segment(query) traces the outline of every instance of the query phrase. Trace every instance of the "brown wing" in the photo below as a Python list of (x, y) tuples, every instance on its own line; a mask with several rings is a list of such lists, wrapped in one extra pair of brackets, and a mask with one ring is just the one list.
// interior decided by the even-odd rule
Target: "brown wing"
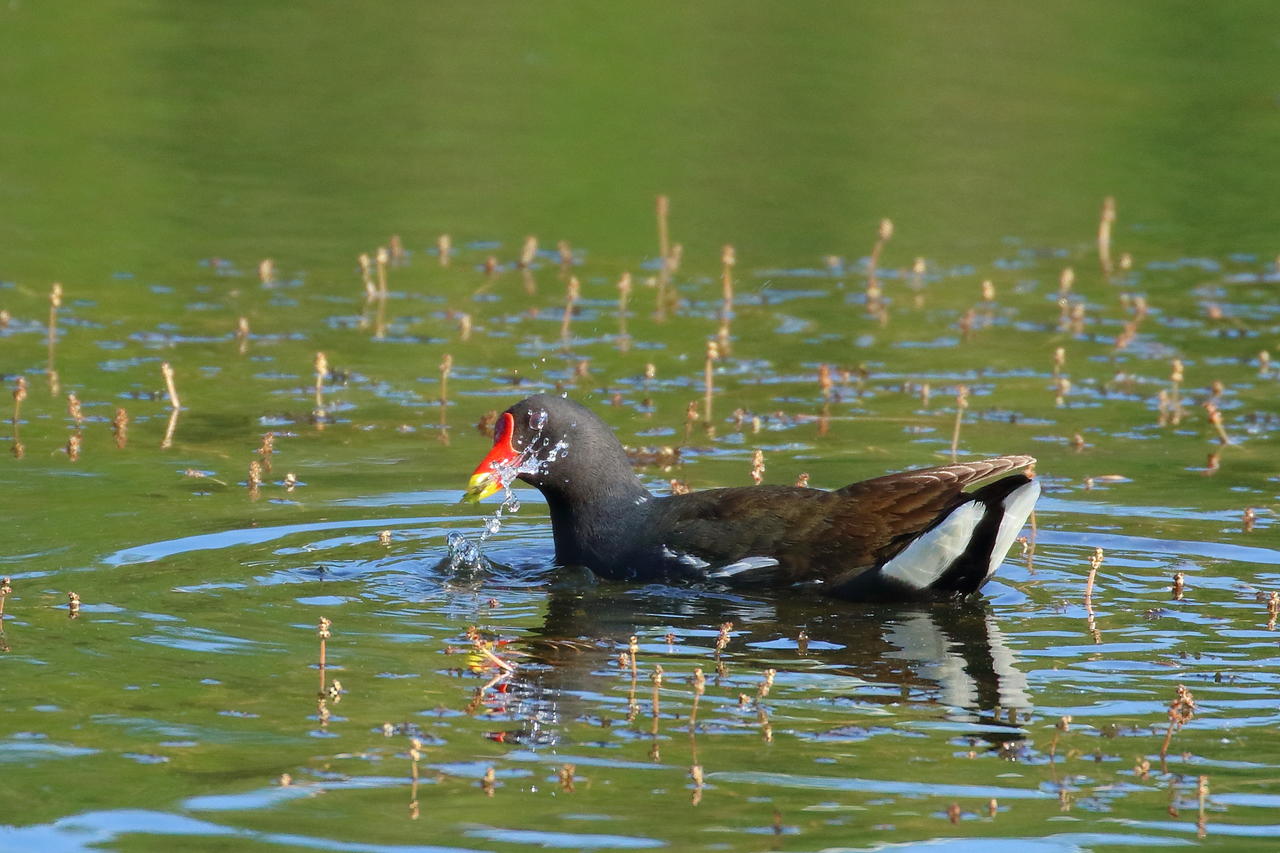
[(1035, 458), (1024, 455), (1011, 455), (896, 473), (855, 483), (833, 492), (858, 503), (860, 511), (882, 516), (888, 521), (884, 530), (889, 535), (872, 544), (876, 564), (890, 559), (959, 501), (965, 486), (1034, 465)]
[(1012, 455), (895, 473), (854, 483), (834, 491), (835, 494), (861, 498), (886, 491), (902, 496), (910, 494), (929, 494), (941, 491), (951, 495), (958, 493), (966, 485), (1033, 465), (1036, 461), (1033, 457), (1024, 455)]
[(859, 482), (834, 491), (773, 486), (716, 489), (664, 499), (663, 548), (694, 554), (716, 565), (761, 554), (779, 559), (783, 572), (795, 580), (843, 577), (887, 560), (955, 503), (964, 486), (1035, 463), (1030, 456), (1009, 456), (898, 473)]

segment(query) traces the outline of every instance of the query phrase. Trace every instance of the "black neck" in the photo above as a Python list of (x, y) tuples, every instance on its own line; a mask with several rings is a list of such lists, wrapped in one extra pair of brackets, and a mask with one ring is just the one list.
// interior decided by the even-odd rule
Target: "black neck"
[(554, 474), (539, 486), (549, 505), (558, 562), (566, 564), (591, 565), (599, 564), (605, 555), (614, 555), (624, 550), (649, 513), (652, 497), (626, 463), (617, 471), (596, 469), (586, 478), (556, 483)]

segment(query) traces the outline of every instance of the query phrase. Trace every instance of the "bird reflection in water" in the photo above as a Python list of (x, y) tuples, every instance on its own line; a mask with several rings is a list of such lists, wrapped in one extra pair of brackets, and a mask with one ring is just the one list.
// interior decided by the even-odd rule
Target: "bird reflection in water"
[[(518, 670), (495, 678), (471, 709), (484, 705), (490, 718), (520, 722), (518, 727), (489, 732), (490, 739), (536, 747), (559, 743), (567, 724), (578, 718), (610, 725), (636, 723), (637, 713), (650, 714), (650, 672), (657, 657), (667, 665), (667, 685), (694, 683), (694, 666), (707, 670), (708, 691), (717, 683), (715, 671), (720, 662), (710, 632), (731, 621), (739, 634), (724, 653), (734, 691), (742, 689), (741, 676), (779, 666), (779, 658), (796, 655), (796, 670), (816, 670), (864, 682), (854, 701), (865, 703), (936, 705), (946, 720), (969, 725), (971, 736), (1007, 753), (1016, 751), (1025, 735), (1021, 726), (1032, 706), (1025, 675), (1019, 670), (988, 602), (982, 599), (911, 605), (862, 605), (782, 592), (763, 599), (722, 592), (661, 586), (637, 587), (577, 581), (552, 590), (543, 625), (515, 645), (523, 655)], [(601, 679), (616, 679), (621, 674), (634, 682), (626, 710), (608, 699)], [(688, 673), (678, 666), (690, 645), (670, 645), (673, 636), (703, 636), (706, 655), (688, 660)], [(627, 664), (630, 637), (641, 637), (641, 673)], [(601, 719), (613, 710), (616, 720)]]

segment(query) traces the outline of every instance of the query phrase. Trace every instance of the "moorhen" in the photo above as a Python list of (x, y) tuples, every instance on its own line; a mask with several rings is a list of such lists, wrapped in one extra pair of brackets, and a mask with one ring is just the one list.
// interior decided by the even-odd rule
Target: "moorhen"
[(520, 479), (538, 488), (548, 502), (558, 563), (585, 566), (603, 578), (635, 581), (677, 580), (760, 585), (808, 584), (824, 595), (855, 600), (899, 600), (956, 597), (975, 592), (992, 576), (1019, 534), (1040, 492), (1039, 482), (1022, 472), (1005, 476), (971, 492), (961, 491), (966, 485), (1033, 465), (1032, 456), (1007, 456), (890, 474), (833, 490), (767, 485), (713, 489), (659, 498), (641, 484), (614, 432), (586, 407), (560, 396), (539, 394), (518, 402), (500, 416), (494, 428), (494, 447), (475, 470), (463, 500), (478, 501)]

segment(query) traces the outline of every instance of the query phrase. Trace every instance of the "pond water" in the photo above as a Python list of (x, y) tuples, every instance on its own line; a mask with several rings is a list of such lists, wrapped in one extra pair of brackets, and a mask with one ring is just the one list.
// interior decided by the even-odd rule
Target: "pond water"
[[(1280, 368), (1276, 219), (1280, 13), (1270, 4), (914, 5), (794, 7), (720, 3), (600, 9), (578, 4), (442, 9), (419, 4), (175, 4), (112, 0), (72, 9), (14, 0), (0, 21), (0, 373), (16, 409), (0, 423), (4, 595), (0, 640), (0, 849), (670, 850), (1001, 849), (1067, 851), (1191, 845), (1270, 849), (1280, 834), (1279, 590)], [(800, 593), (607, 584), (555, 566), (545, 502), (521, 487), (518, 508), (456, 503), (489, 443), (482, 421), (528, 394), (557, 388), (593, 407), (617, 430), (652, 491), (750, 484), (754, 453), (764, 452), (765, 482), (831, 487), (909, 467), (1005, 453), (1033, 453), (1045, 491), (1028, 534), (976, 601), (902, 608), (825, 601)], [(680, 266), (663, 282), (655, 199), (665, 193)], [(1099, 219), (1105, 197), (1116, 197), (1109, 274), (1099, 253)], [(703, 408), (706, 341), (719, 342), (709, 420)], [(724, 311), (722, 246), (735, 246), (733, 308)], [(381, 272), (357, 258), (399, 244)], [(581, 291), (565, 321), (570, 277)]]

